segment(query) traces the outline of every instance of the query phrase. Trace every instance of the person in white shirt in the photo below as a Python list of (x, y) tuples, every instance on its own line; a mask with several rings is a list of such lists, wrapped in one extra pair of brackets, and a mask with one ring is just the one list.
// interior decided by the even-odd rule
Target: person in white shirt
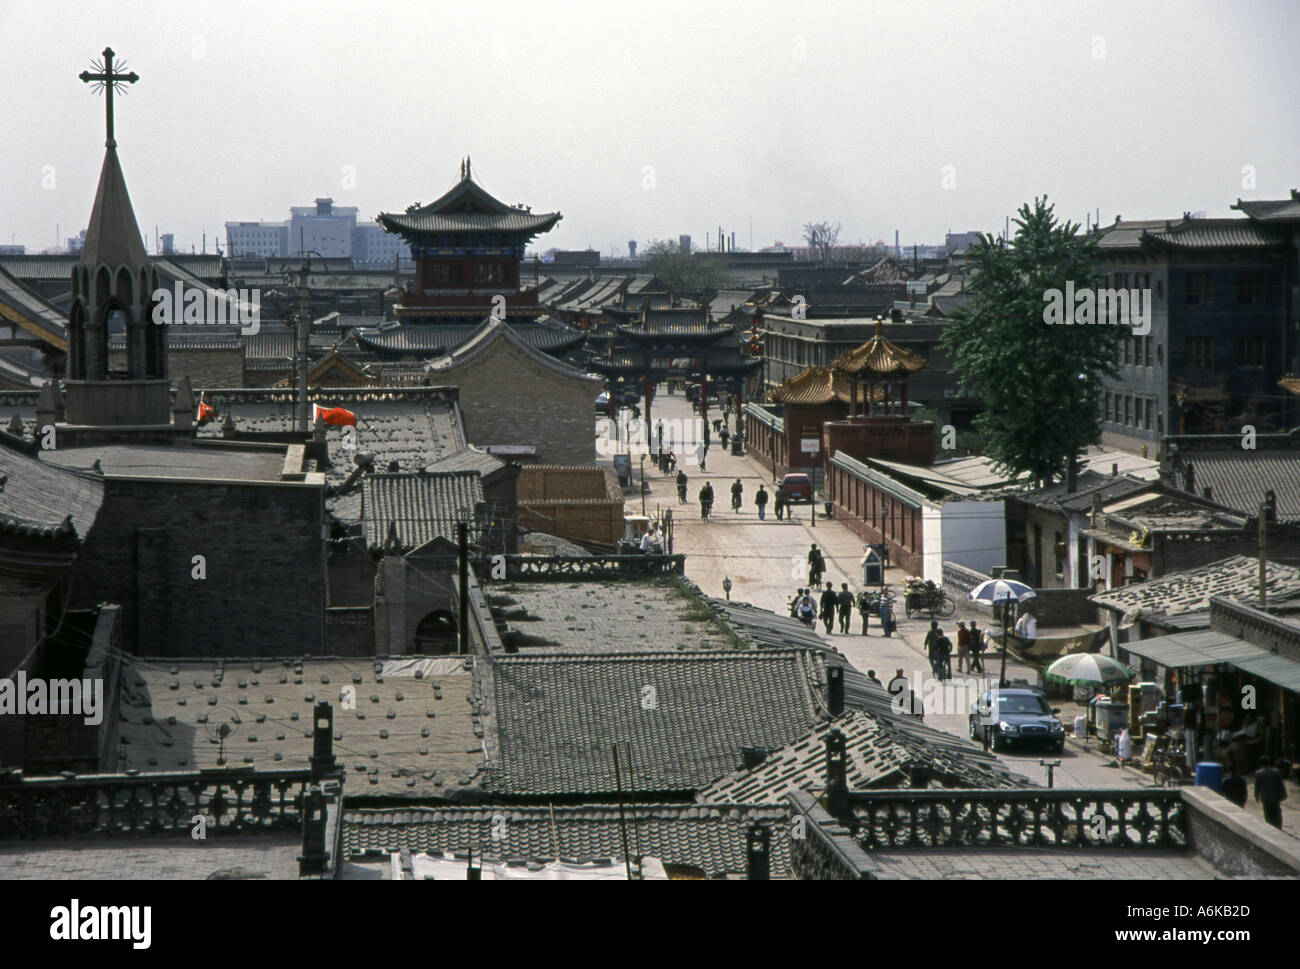
[(1016, 623), (1015, 633), (1025, 650), (1032, 649), (1036, 641), (1036, 618), (1027, 609)]
[(642, 553), (649, 554), (656, 542), (655, 530), (652, 525), (643, 535), (640, 545), (640, 549)]

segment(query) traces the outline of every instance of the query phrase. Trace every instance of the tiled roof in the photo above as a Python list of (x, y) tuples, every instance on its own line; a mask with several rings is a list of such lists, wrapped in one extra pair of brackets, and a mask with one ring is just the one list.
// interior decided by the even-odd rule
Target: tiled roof
[[(1089, 601), (1122, 613), (1126, 622), (1138, 614), (1171, 615), (1207, 610), (1212, 595), (1249, 602), (1258, 595), (1258, 558), (1238, 555), (1192, 569), (1171, 573), (1160, 578), (1133, 584), (1091, 596)], [(1300, 568), (1270, 561), (1267, 568), (1267, 593), (1269, 602), (1274, 603), (1300, 597)]]
[(395, 525), (403, 551), (416, 548), (439, 536), (455, 542), (457, 521), (473, 522), (476, 505), (484, 501), (481, 477), (477, 471), (444, 471), (435, 473), (401, 474), (378, 473), (366, 475), (362, 480), (362, 519), (366, 543), (371, 550), (383, 547), (391, 527)]
[[(331, 465), (326, 471), (326, 484), (336, 489), (354, 469), (355, 454), (365, 451), (375, 456), (374, 467), (377, 472), (387, 472), (395, 461), (397, 471), (414, 472), (467, 447), (457, 405), (445, 388), (366, 388), (343, 390), (336, 388), (310, 388), (308, 399), (325, 407), (342, 406), (358, 415), (356, 450), (345, 449), (342, 428), (327, 425), (325, 432)], [(199, 436), (219, 437), (226, 414), (231, 414), (238, 431), (282, 433), (293, 429), (295, 409), (292, 390), (207, 389), (206, 400), (218, 408), (218, 418), (199, 429)], [(360, 488), (328, 499), (330, 513), (343, 522), (356, 523), (361, 521)]]
[(430, 472), (451, 472), (474, 471), (485, 477), (490, 475), (506, 467), (507, 463), (491, 454), (471, 446), (440, 459), (427, 466), (424, 470)]
[(818, 718), (811, 679), (819, 674), (815, 656), (800, 650), (612, 654), (599, 656), (501, 656), (494, 669), (500, 740), (500, 775), (490, 781), (499, 792), (516, 795), (607, 794), (616, 792), (612, 747), (621, 745), (623, 786), (640, 794), (696, 790), (739, 765), (742, 747), (776, 748), (801, 736)]
[[(851, 380), (847, 375), (824, 367), (814, 366), (783, 382), (768, 393), (771, 400), (791, 405), (815, 406), (828, 404), (832, 402), (849, 403), (852, 396)], [(860, 383), (857, 392), (858, 403), (864, 403), (869, 397), (869, 387), (864, 383)], [(884, 400), (886, 392), (884, 386), (876, 385), (871, 399), (878, 402)]]
[[(348, 797), (454, 798), (475, 784), (494, 744), (489, 722), (480, 714), (475, 661), (458, 658), (386, 658), (198, 661), (154, 660), (126, 657), (123, 666), (118, 728), (125, 769), (148, 771), (216, 768), (221, 746), (214, 740), (222, 723), (233, 728), (223, 746), (228, 765), (269, 770), (306, 769), (313, 749), (312, 724), (315, 701), (331, 701), (334, 709), (334, 755), (346, 768)], [(344, 709), (343, 689), (354, 692), (355, 710)]]
[(1151, 486), (1151, 482), (1122, 475), (1117, 477), (1091, 470), (1087, 470), (1078, 475), (1075, 492), (1068, 492), (1068, 482), (1059, 480), (1051, 485), (1016, 496), (1020, 501), (1041, 507), (1068, 512), (1085, 512), (1091, 509), (1093, 497), (1098, 496), (1105, 502), (1137, 493)]
[(820, 723), (797, 741), (769, 754), (759, 766), (733, 772), (698, 792), (695, 798), (702, 803), (784, 803), (788, 794), (803, 790), (819, 795), (826, 790), (826, 737), (832, 729), (844, 734), (848, 754), (847, 780), (850, 790), (907, 787), (907, 768), (913, 764), (929, 766), (933, 786), (984, 788), (1005, 788), (1022, 786), (996, 759), (973, 746), (959, 753), (933, 745), (867, 713), (855, 710), (833, 721)]
[(409, 233), (476, 232), (523, 232), (532, 235), (549, 230), (562, 217), (558, 212), (535, 215), (525, 209), (509, 206), (490, 195), (469, 177), (464, 177), (458, 184), (434, 202), (424, 206), (414, 207), (401, 214), (380, 213), (378, 220), (388, 231), (405, 235)]
[(1300, 377), (1289, 375), (1278, 380), (1278, 386), (1292, 394), (1300, 395)]
[[(1179, 457), (1180, 473), (1179, 484), (1186, 489), (1191, 484), (1198, 493), (1208, 486), (1214, 501), (1248, 515), (1256, 515), (1267, 491), (1272, 490), (1276, 499), (1278, 521), (1300, 522), (1300, 451), (1257, 451), (1183, 451)], [(1192, 481), (1188, 479), (1186, 468), (1190, 464), (1192, 468)]]
[(53, 346), (59, 349), (67, 350), (67, 335), (65, 314), (47, 300), (29, 288), (0, 265), (0, 321), (8, 321), (45, 339)]
[[(214, 325), (172, 325), (166, 327), (167, 342), (170, 350), (202, 350), (221, 349), (239, 352), (243, 344), (238, 326)], [(108, 344), (110, 350), (119, 351), (126, 349), (126, 333), (119, 333), (109, 337)]]
[(538, 861), (558, 858), (571, 861), (622, 858), (624, 831), (632, 854), (660, 859), (664, 864), (697, 867), (711, 877), (746, 873), (746, 830), (751, 823), (762, 823), (771, 829), (771, 875), (781, 878), (790, 874), (788, 809), (783, 806), (762, 806), (628, 803), (621, 815), (617, 805), (557, 805), (546, 807), (490, 806), (405, 810), (349, 810), (343, 816), (343, 852), (350, 858), (367, 851), (473, 852), (477, 858)]
[[(443, 359), (432, 361), (427, 368), (430, 375), (449, 384), (456, 383), (457, 368), (467, 364), (496, 346), (503, 344), (513, 349), (517, 356), (553, 374), (557, 373), (574, 380), (595, 383), (594, 379), (554, 355), (578, 346), (585, 340), (585, 332), (562, 324), (539, 325), (519, 327), (488, 317)], [(527, 338), (529, 331), (551, 330), (558, 339), (550, 346), (536, 345)]]
[(1102, 229), (1099, 241), (1102, 250), (1137, 249), (1147, 246), (1178, 249), (1250, 249), (1267, 248), (1286, 244), (1286, 235), (1280, 230), (1249, 219), (1200, 219), (1185, 217), (1177, 220), (1151, 220), (1131, 222), (1120, 222)]
[(543, 653), (580, 653), (584, 654), (707, 650), (733, 650), (736, 646), (725, 628), (701, 616), (701, 600), (681, 594), (672, 578), (647, 578), (643, 579), (595, 580), (567, 583), (545, 582), (493, 582), (486, 592), (494, 617), (519, 633), (518, 647), (522, 656)]
[[(694, 360), (704, 360), (704, 366), (711, 375), (724, 371), (731, 372), (751, 372), (762, 365), (762, 357), (744, 357), (736, 346), (721, 345), (707, 347), (707, 356), (700, 356), (700, 352), (692, 350), (683, 351), (680, 357), (670, 356), (664, 358), (674, 367), (679, 367), (678, 360), (684, 361), (680, 364), (680, 369), (692, 369)], [(645, 363), (642, 351), (615, 350), (608, 356), (594, 357), (590, 362), (591, 370), (602, 373), (613, 372), (639, 374), (644, 371)]]
[(1290, 198), (1277, 200), (1260, 200), (1244, 201), (1239, 199), (1233, 208), (1242, 212), (1252, 219), (1263, 221), (1285, 221), (1300, 220), (1300, 192), (1292, 190)]
[(894, 344), (883, 336), (883, 326), (878, 323), (876, 327), (876, 335), (859, 347), (845, 353), (832, 362), (831, 369), (844, 373), (870, 377), (897, 377), (917, 372), (925, 367), (925, 360), (917, 354)]
[(172, 444), (125, 443), (94, 443), (76, 446), (60, 446), (46, 453), (43, 460), (72, 469), (89, 470), (98, 461), (104, 474), (128, 477), (159, 478), (187, 478), (242, 481), (281, 481), (287, 445), (251, 448), (211, 446), (186, 439)]
[[(454, 353), (481, 329), (482, 322), (469, 326), (407, 324), (390, 330), (362, 329), (355, 331), (358, 343), (365, 348), (380, 352), (438, 356)], [(505, 325), (524, 342), (535, 349), (554, 354), (564, 353), (582, 344), (585, 338), (585, 332), (576, 328), (543, 319), (530, 323), (506, 321)]]
[(95, 523), (104, 498), (104, 486), (101, 476), (76, 473), (16, 452), (0, 443), (0, 530), (49, 538), (75, 536), (83, 541)]

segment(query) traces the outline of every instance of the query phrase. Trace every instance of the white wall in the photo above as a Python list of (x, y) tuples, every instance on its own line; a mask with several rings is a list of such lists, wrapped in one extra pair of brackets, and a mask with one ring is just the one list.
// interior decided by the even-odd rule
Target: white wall
[(926, 503), (922, 507), (922, 578), (933, 581), (937, 584), (942, 584), (942, 563), (944, 559), (942, 507)]
[[(941, 561), (947, 560), (988, 575), (993, 566), (1006, 565), (1005, 501), (950, 501), (940, 506), (942, 521)], [(934, 577), (936, 582), (941, 579), (941, 572)], [(927, 538), (927, 567), (929, 556), (929, 546)]]

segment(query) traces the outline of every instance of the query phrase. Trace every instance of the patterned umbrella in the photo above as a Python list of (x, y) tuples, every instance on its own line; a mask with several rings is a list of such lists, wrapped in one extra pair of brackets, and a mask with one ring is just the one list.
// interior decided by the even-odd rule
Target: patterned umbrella
[(1098, 686), (1119, 683), (1128, 683), (1136, 675), (1132, 669), (1112, 658), (1103, 655), (1090, 653), (1076, 653), (1064, 656), (1053, 662), (1043, 674), (1046, 679), (1071, 685)]
[(969, 593), (969, 598), (986, 605), (991, 605), (997, 602), (1009, 600), (1016, 602), (1036, 596), (1034, 591), (1026, 585), (1015, 580), (996, 579), (983, 582)]

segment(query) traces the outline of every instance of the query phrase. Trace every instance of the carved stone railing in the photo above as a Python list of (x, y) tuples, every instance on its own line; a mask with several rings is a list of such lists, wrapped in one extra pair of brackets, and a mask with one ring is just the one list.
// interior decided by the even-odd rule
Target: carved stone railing
[(179, 834), (193, 831), (196, 815), (204, 815), (207, 831), (222, 833), (251, 833), (302, 829), (304, 797), (310, 784), (311, 771), (253, 772), (215, 770), (187, 774), (175, 773), (92, 775), (7, 779), (0, 774), (0, 839), (103, 834)]
[(797, 792), (790, 795), (788, 800), (792, 809), (792, 826), (790, 838), (791, 868), (794, 875), (802, 880), (869, 880), (874, 877), (869, 857), (854, 841), (848, 829), (831, 817), (813, 796), (805, 792)]
[(905, 848), (974, 847), (1185, 848), (1188, 844), (1185, 807), (1178, 790), (1094, 790), (1040, 789), (1005, 791), (951, 789), (855, 793), (851, 800), (856, 841), (869, 851)]
[(597, 579), (684, 574), (685, 555), (638, 555), (577, 556), (528, 556), (512, 555), (506, 556), (506, 577), (510, 580), (573, 578)]

